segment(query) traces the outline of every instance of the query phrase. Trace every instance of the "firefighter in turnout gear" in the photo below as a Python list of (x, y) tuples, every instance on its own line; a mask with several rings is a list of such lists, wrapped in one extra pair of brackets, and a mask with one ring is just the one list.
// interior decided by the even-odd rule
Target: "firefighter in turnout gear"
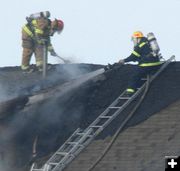
[[(64, 25), (63, 21), (55, 19), (56, 20), (52, 21), (49, 19), (50, 13), (46, 13), (46, 17), (43, 12), (40, 13), (36, 13), (36, 17), (34, 17), (34, 19), (32, 14), (31, 16), (26, 18), (28, 22), (27, 23), (27, 24), (23, 26), (22, 31), (22, 48), (23, 46), (22, 58), (21, 69), (26, 73), (32, 72), (33, 70), (34, 69), (30, 68), (30, 63), (31, 57), (34, 53), (36, 62), (36, 66), (40, 72), (41, 71), (42, 71), (43, 60), (43, 56), (44, 50), (43, 52), (44, 45), (53, 57), (57, 55), (53, 48), (52, 44), (51, 43), (50, 36), (53, 36), (55, 32), (60, 33), (63, 29)], [(37, 14), (41, 14), (38, 16), (37, 18)]]
[(124, 63), (133, 61), (134, 62), (138, 62), (138, 64), (134, 72), (133, 73), (132, 77), (129, 82), (129, 84), (126, 90), (126, 94), (127, 96), (131, 96), (137, 89), (137, 88), (141, 86), (141, 78), (146, 77), (147, 75), (152, 73), (158, 70), (162, 63), (159, 58), (159, 50), (158, 53), (154, 54), (147, 37), (144, 36), (142, 32), (138, 31), (135, 31), (132, 36), (132, 40), (134, 44), (134, 49), (130, 56), (124, 59), (122, 59), (118, 62), (121, 64), (125, 64)]

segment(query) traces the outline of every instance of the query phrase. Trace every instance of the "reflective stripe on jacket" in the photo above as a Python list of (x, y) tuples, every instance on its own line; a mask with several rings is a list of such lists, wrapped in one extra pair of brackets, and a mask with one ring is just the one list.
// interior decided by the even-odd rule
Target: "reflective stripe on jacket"
[(30, 22), (23, 27), (23, 31), (29, 35), (31, 37), (35, 36), (37, 37), (48, 38), (50, 33), (51, 21), (49, 19), (43, 18), (38, 18), (40, 19), (35, 19)]
[(23, 28), (23, 31), (29, 35), (30, 37), (34, 37), (33, 33), (27, 25), (26, 24)]
[(40, 45), (42, 45), (42, 41), (43, 39), (47, 40), (48, 44), (47, 42), (48, 50), (52, 51), (51, 50), (53, 49), (50, 38), (51, 26), (51, 21), (49, 19), (45, 18), (38, 18), (40, 19), (35, 19), (28, 22), (22, 29), (22, 33), (23, 47), (25, 47), (24, 42), (25, 44), (25, 41), (34, 41), (31, 43), (36, 43)]
[(141, 38), (140, 42), (135, 46), (133, 51), (130, 56), (123, 60), (126, 62), (130, 62), (132, 61), (136, 62), (137, 61), (139, 65), (139, 66), (143, 67), (147, 67), (152, 66), (160, 65), (161, 63), (158, 56), (154, 56), (152, 55), (152, 51), (149, 44), (147, 39), (144, 37), (142, 38)]

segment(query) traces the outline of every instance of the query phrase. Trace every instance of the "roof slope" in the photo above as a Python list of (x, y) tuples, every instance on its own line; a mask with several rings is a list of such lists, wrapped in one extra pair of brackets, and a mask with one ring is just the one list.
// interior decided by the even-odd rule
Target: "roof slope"
[[(13, 169), (17, 168), (18, 171), (27, 164), (31, 157), (32, 149), (32, 145), (35, 137), (38, 135), (38, 142), (37, 146), (38, 158), (40, 158), (53, 153), (78, 127), (85, 128), (103, 111), (111, 104), (113, 100), (119, 96), (122, 91), (126, 88), (129, 78), (132, 74), (135, 66), (129, 65), (125, 65), (120, 68), (101, 74), (94, 78), (62, 94), (61, 84), (67, 81), (69, 77), (65, 76), (70, 74), (63, 75), (63, 77), (57, 72), (55, 77), (51, 76), (50, 82), (48, 78), (48, 84), (43, 85), (44, 91), (38, 91), (41, 84), (36, 82), (39, 76), (33, 74), (31, 80), (36, 86), (27, 87), (30, 76), (26, 78), (19, 74), (19, 82), (12, 82), (14, 86), (10, 86), (12, 91), (16, 89), (21, 81), (21, 79), (25, 79), (26, 85), (22, 84), (20, 90), (24, 90), (23, 92), (27, 98), (27, 102), (20, 107), (10, 110), (10, 116), (1, 120), (0, 119), (2, 129), (0, 129), (1, 135), (0, 139), (1, 146), (0, 150), (4, 155), (5, 161), (7, 157), (6, 154), (10, 154), (13, 159), (12, 165)], [(130, 128), (143, 123), (152, 116), (176, 101), (180, 99), (180, 62), (175, 62), (170, 64), (166, 70), (152, 83), (149, 91), (145, 99), (134, 116), (126, 126), (123, 131), (125, 132)], [(126, 112), (113, 121), (97, 139), (104, 148), (104, 139), (113, 135), (126, 115)], [(31, 103), (31, 100), (42, 95), (45, 90), (49, 95), (46, 99), (42, 99), (35, 103)], [(101, 67), (103, 67), (90, 65), (88, 71), (92, 71)], [(57, 90), (55, 94), (49, 92), (54, 90)], [(91, 157), (98, 154), (95, 152)], [(6, 80), (3, 85), (7, 84)], [(72, 78), (76, 78), (74, 74)], [(57, 77), (59, 81), (55, 81)], [(149, 140), (147, 143), (151, 143)], [(130, 137), (129, 140), (131, 142)]]
[[(180, 101), (172, 104), (161, 111), (157, 113), (143, 122), (137, 125), (128, 128), (120, 134), (115, 142), (107, 154), (97, 166), (92, 170), (97, 171), (118, 171), (122, 170), (131, 171), (157, 171), (164, 170), (165, 166), (165, 156), (170, 156), (179, 155), (180, 151), (180, 123), (179, 125), (180, 119)], [(107, 145), (111, 137), (108, 137), (102, 140), (96, 140), (73, 161), (70, 165), (65, 171), (87, 171), (100, 155)]]
[[(139, 171), (148, 171), (152, 170), (155, 171), (164, 170), (165, 164), (165, 156), (179, 155), (180, 149), (180, 144), (179, 140), (180, 136), (179, 132), (180, 128), (179, 124), (180, 118), (180, 109), (179, 107), (180, 103), (179, 98), (180, 100), (180, 84), (179, 80), (180, 72), (179, 63), (172, 63), (152, 84), (148, 93), (145, 99), (141, 105), (136, 112), (134, 116), (125, 127), (122, 133), (118, 137), (118, 138), (108, 153), (94, 170), (95, 171), (112, 171), (116, 170)], [(86, 171), (94, 162), (101, 154), (102, 150), (103, 151), (118, 127), (127, 113), (124, 114), (124, 116), (120, 116), (113, 121), (111, 125), (107, 127), (99, 137), (76, 159), (72, 163), (66, 170), (67, 171), (73, 170)]]

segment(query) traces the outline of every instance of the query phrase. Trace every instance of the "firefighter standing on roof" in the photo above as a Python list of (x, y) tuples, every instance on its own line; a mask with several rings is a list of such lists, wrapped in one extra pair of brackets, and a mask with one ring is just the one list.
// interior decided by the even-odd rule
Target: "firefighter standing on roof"
[(53, 36), (55, 32), (56, 32), (60, 33), (63, 29), (64, 26), (63, 21), (55, 19), (54, 21), (49, 20), (50, 14), (47, 10), (46, 12), (41, 12), (33, 15), (33, 14), (29, 17), (27, 17), (27, 23), (22, 29), (22, 45), (23, 49), (22, 56), (22, 60), (21, 69), (25, 72), (31, 72), (32, 70), (30, 67), (30, 62), (32, 54), (34, 53), (36, 61), (36, 65), (39, 71), (42, 71), (43, 59), (43, 48), (45, 44), (46, 44), (48, 51), (52, 54), (50, 55), (55, 56), (57, 55), (54, 50), (50, 40), (50, 36)]
[(126, 94), (128, 95), (132, 95), (137, 89), (140, 85), (141, 81), (141, 78), (144, 77), (152, 72), (157, 70), (161, 64), (158, 54), (159, 51), (156, 53), (153, 52), (151, 46), (150, 48), (150, 43), (146, 37), (144, 36), (142, 32), (138, 31), (135, 31), (132, 36), (132, 40), (134, 44), (134, 49), (130, 56), (124, 59), (119, 61), (119, 63), (123, 64), (127, 62), (133, 61), (134, 62), (138, 62), (138, 65), (134, 73), (133, 74), (132, 78), (129, 82), (128, 88), (126, 90)]

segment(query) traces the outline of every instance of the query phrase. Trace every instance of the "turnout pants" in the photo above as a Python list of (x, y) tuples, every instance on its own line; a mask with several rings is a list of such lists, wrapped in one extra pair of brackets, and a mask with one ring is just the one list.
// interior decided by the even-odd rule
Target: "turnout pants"
[(137, 88), (141, 87), (141, 86), (143, 83), (144, 82), (140, 79), (145, 78), (148, 76), (146, 75), (151, 75), (155, 73), (159, 69), (161, 65), (157, 65), (159, 66), (151, 66), (145, 67), (137, 66), (137, 67), (133, 73), (132, 77), (129, 82), (128, 87), (128, 89), (132, 89), (136, 91), (137, 89)]
[(33, 52), (36, 60), (36, 65), (37, 67), (41, 67), (43, 64), (43, 57), (44, 53), (43, 49), (44, 47), (43, 45), (39, 45), (34, 43), (33, 40), (23, 40), (22, 46), (23, 48), (22, 57), (22, 61), (21, 66), (22, 70), (24, 70), (28, 69), (30, 65), (30, 61), (33, 54)]

